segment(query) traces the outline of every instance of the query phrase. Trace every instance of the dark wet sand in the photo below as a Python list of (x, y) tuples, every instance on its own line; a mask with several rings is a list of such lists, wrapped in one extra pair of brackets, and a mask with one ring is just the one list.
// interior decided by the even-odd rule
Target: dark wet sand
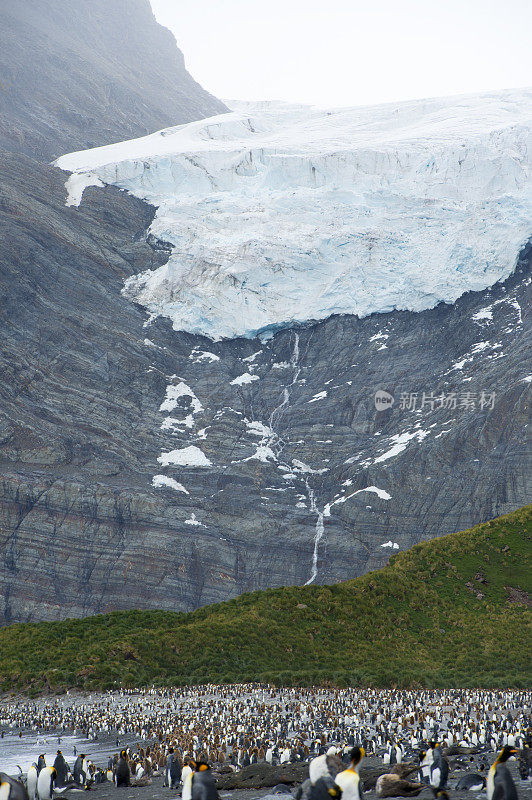
[[(90, 791), (95, 800), (178, 800), (181, 791), (172, 790), (163, 786), (163, 777), (159, 776), (152, 779), (151, 785), (143, 787), (124, 787), (118, 788), (108, 783), (98, 785)], [(456, 769), (451, 771), (448, 787), (449, 794), (452, 800), (486, 800), (486, 793), (469, 791), (456, 792), (453, 788), (460, 777), (470, 770)], [(271, 789), (251, 789), (227, 791), (223, 790), (219, 794), (222, 800), (254, 800), (258, 798), (263, 798), (271, 794)], [(520, 780), (517, 771), (517, 765), (516, 761), (510, 761), (508, 765), (516, 784), (519, 800), (532, 800), (532, 779), (525, 782)], [(382, 766), (381, 758), (366, 758), (364, 764), (368, 767)], [(432, 791), (428, 787), (419, 794), (420, 800), (433, 800)], [(72, 800), (80, 800), (80, 791), (66, 792), (62, 796)], [(364, 792), (364, 800), (377, 800), (375, 790)], [(490, 764), (494, 759), (496, 754), (490, 754), (489, 759)], [(286, 795), (287, 800), (291, 799)]]

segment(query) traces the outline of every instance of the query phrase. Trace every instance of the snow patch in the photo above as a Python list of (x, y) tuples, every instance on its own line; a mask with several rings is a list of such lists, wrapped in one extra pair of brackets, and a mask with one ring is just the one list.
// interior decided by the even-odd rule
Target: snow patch
[(192, 513), (190, 518), (186, 519), (183, 523), (190, 525), (195, 526), (208, 527), (202, 523), (198, 520), (197, 521), (196, 514)]
[(516, 299), (511, 299), (513, 300), (509, 301), (513, 308), (517, 311), (518, 315), (518, 319), (517, 323), (518, 325), (522, 325), (522, 311), (521, 307), (519, 303)]
[(188, 428), (192, 428), (194, 424), (194, 420), (192, 414), (188, 414), (183, 420), (176, 419), (178, 418), (168, 417), (164, 419), (161, 425), (161, 430), (169, 431), (175, 433), (182, 432), (182, 427)]
[(483, 351), (491, 346), (489, 341), (483, 341), (485, 342), (480, 342), (473, 345), (471, 349), (471, 353), (475, 354)]
[(201, 351), (193, 350), (190, 355), (188, 359), (192, 359), (194, 363), (199, 363), (203, 361), (207, 361), (211, 363), (215, 362), (220, 361), (220, 357), (217, 355), (209, 351)]
[(461, 361), (457, 362), (456, 362), (451, 366), (450, 370), (462, 370), (464, 366), (468, 361), (469, 359), (466, 358)]
[(409, 433), (407, 432), (395, 435), (390, 437), (390, 440), (394, 445), (387, 451), (376, 458), (373, 463), (380, 463), (396, 456), (406, 449), (409, 441), (416, 438), (419, 443), (428, 435), (428, 431), (419, 430)]
[(391, 496), (388, 492), (375, 486), (371, 486), (359, 491), (372, 492), (378, 495), (381, 499), (386, 500), (390, 500)]
[(363, 489), (357, 490), (346, 496), (341, 496), (330, 503), (326, 505), (326, 512), (325, 516), (330, 516), (330, 508), (335, 505), (342, 504), (353, 497), (363, 492), (371, 492), (377, 494), (382, 500), (390, 500), (391, 496), (388, 492), (375, 486), (370, 486)]
[(239, 386), (249, 384), (254, 381), (259, 380), (259, 376), (250, 374), (251, 373), (246, 372), (236, 378), (230, 382), (230, 385), (235, 385)]
[(473, 321), (480, 322), (484, 320), (492, 321), (493, 317), (492, 306), (488, 306), (488, 307), (481, 309), (475, 314), (471, 317)]
[(157, 460), (162, 466), (177, 465), (188, 467), (207, 467), (212, 465), (211, 462), (198, 447), (192, 445), (181, 449), (176, 449), (169, 452), (163, 453), (159, 456)]
[(250, 421), (246, 423), (249, 434), (261, 436), (266, 438), (275, 436), (274, 431), (270, 427), (259, 421)]
[(158, 411), (171, 411), (175, 409), (178, 404), (179, 397), (189, 397), (192, 408), (192, 413), (194, 414), (202, 412), (204, 410), (202, 405), (192, 390), (188, 385), (181, 381), (181, 382), (176, 385), (171, 384), (167, 386), (165, 399), (161, 405)]
[(328, 394), (326, 390), (324, 390), (314, 395), (312, 399), (307, 402), (309, 403), (313, 403), (320, 400), (324, 399), (327, 395)]
[(388, 548), (399, 549), (399, 544), (390, 540), (389, 541), (382, 544), (380, 546), (384, 548)]
[(314, 469), (305, 463), (297, 459), (292, 459), (293, 471), (296, 472), (310, 474), (314, 474), (318, 475), (326, 473), (328, 470), (328, 468)]
[(105, 184), (94, 174), (90, 172), (75, 172), (69, 177), (65, 183), (65, 187), (67, 191), (67, 199), (64, 206), (71, 207), (69, 206), (79, 207), (85, 189), (91, 186), (103, 188)]
[(172, 478), (161, 474), (153, 476), (152, 481), (152, 486), (155, 488), (170, 488), (176, 491), (184, 493), (188, 495), (189, 493), (185, 487), (180, 483)]
[(240, 359), (244, 362), (251, 363), (253, 363), (258, 356), (259, 355), (264, 351), (260, 350), (247, 357)]
[(270, 447), (266, 444), (259, 444), (256, 449), (254, 454), (242, 460), (245, 462), (252, 460), (257, 460), (267, 464), (270, 461), (277, 461), (275, 454)]

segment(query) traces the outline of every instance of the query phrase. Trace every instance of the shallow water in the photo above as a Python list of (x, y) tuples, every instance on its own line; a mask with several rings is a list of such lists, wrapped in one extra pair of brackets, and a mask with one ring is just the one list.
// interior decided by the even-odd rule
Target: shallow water
[(85, 753), (98, 765), (105, 765), (109, 754), (116, 751), (116, 747), (110, 746), (109, 741), (91, 741), (71, 735), (55, 735), (51, 733), (41, 734), (34, 733), (24, 734), (20, 738), (18, 731), (9, 730), (4, 732), (4, 738), (0, 738), (0, 770), (14, 776), (18, 776), (19, 772), (16, 765), (20, 765), (24, 774), (32, 763), (37, 761), (38, 756), (44, 752), (48, 766), (52, 766), (59, 748), (62, 752), (64, 757), (72, 768), (75, 760), (74, 747), (76, 747), (78, 753)]

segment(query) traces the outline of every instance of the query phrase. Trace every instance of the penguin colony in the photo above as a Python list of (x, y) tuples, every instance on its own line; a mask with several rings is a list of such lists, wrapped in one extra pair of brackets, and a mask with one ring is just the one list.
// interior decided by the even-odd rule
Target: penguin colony
[[(40, 755), (16, 780), (0, 772), (0, 800), (49, 800), (69, 789), (95, 788), (99, 783), (112, 782), (118, 787), (147, 785), (158, 775), (169, 789), (181, 790), (183, 800), (217, 800), (216, 777), (259, 762), (270, 765), (309, 762), (309, 778), (297, 789), (297, 800), (362, 800), (363, 780), (358, 772), (365, 756), (382, 766), (374, 784), (377, 797), (416, 796), (425, 791), (445, 800), (454, 768), (466, 772), (451, 789), (484, 793), (488, 800), (517, 800), (518, 791), (506, 762), (518, 758), (519, 781), (532, 781), (532, 691), (444, 690), (440, 691), (285, 689), (252, 685), (187, 687), (181, 690), (120, 690), (82, 700), (69, 694), (49, 702), (0, 702), (0, 727), (3, 737), (16, 735), (8, 730), (69, 734), (92, 741), (98, 738), (117, 742), (134, 737), (140, 743), (110, 754), (106, 765), (97, 766), (81, 752), (70, 766), (59, 749), (52, 766)], [(280, 794), (287, 787), (276, 787)]]

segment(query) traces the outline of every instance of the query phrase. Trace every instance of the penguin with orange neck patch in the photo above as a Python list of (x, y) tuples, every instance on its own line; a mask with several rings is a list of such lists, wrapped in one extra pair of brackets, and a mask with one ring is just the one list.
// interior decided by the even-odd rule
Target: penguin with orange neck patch
[(342, 790), (342, 800), (362, 800), (363, 791), (361, 782), (358, 774), (361, 762), (365, 754), (364, 747), (353, 747), (349, 754), (350, 766), (345, 770), (336, 775), (335, 782)]
[(28, 794), (26, 789), (22, 783), (2, 772), (0, 774), (0, 800), (28, 800)]
[(39, 773), (37, 785), (37, 792), (39, 800), (53, 800), (55, 783), (57, 775), (56, 771), (54, 767), (44, 767)]
[(514, 747), (506, 745), (499, 754), (489, 771), (487, 781), (487, 796), (488, 800), (518, 800), (516, 787), (506, 763), (508, 759), (520, 752)]
[(209, 766), (206, 762), (198, 761), (193, 764), (194, 769), (186, 778), (183, 787), (182, 796), (182, 800), (219, 800), (219, 796), (216, 787), (216, 783)]
[(116, 787), (125, 786), (131, 786), (131, 773), (128, 761), (127, 752), (125, 749), (120, 752), (120, 757), (117, 763), (114, 772)]
[(441, 750), (436, 743), (433, 748), (433, 760), (430, 769), (430, 786), (438, 792), (444, 790), (447, 783), (449, 772), (449, 765), (446, 759), (442, 755)]

